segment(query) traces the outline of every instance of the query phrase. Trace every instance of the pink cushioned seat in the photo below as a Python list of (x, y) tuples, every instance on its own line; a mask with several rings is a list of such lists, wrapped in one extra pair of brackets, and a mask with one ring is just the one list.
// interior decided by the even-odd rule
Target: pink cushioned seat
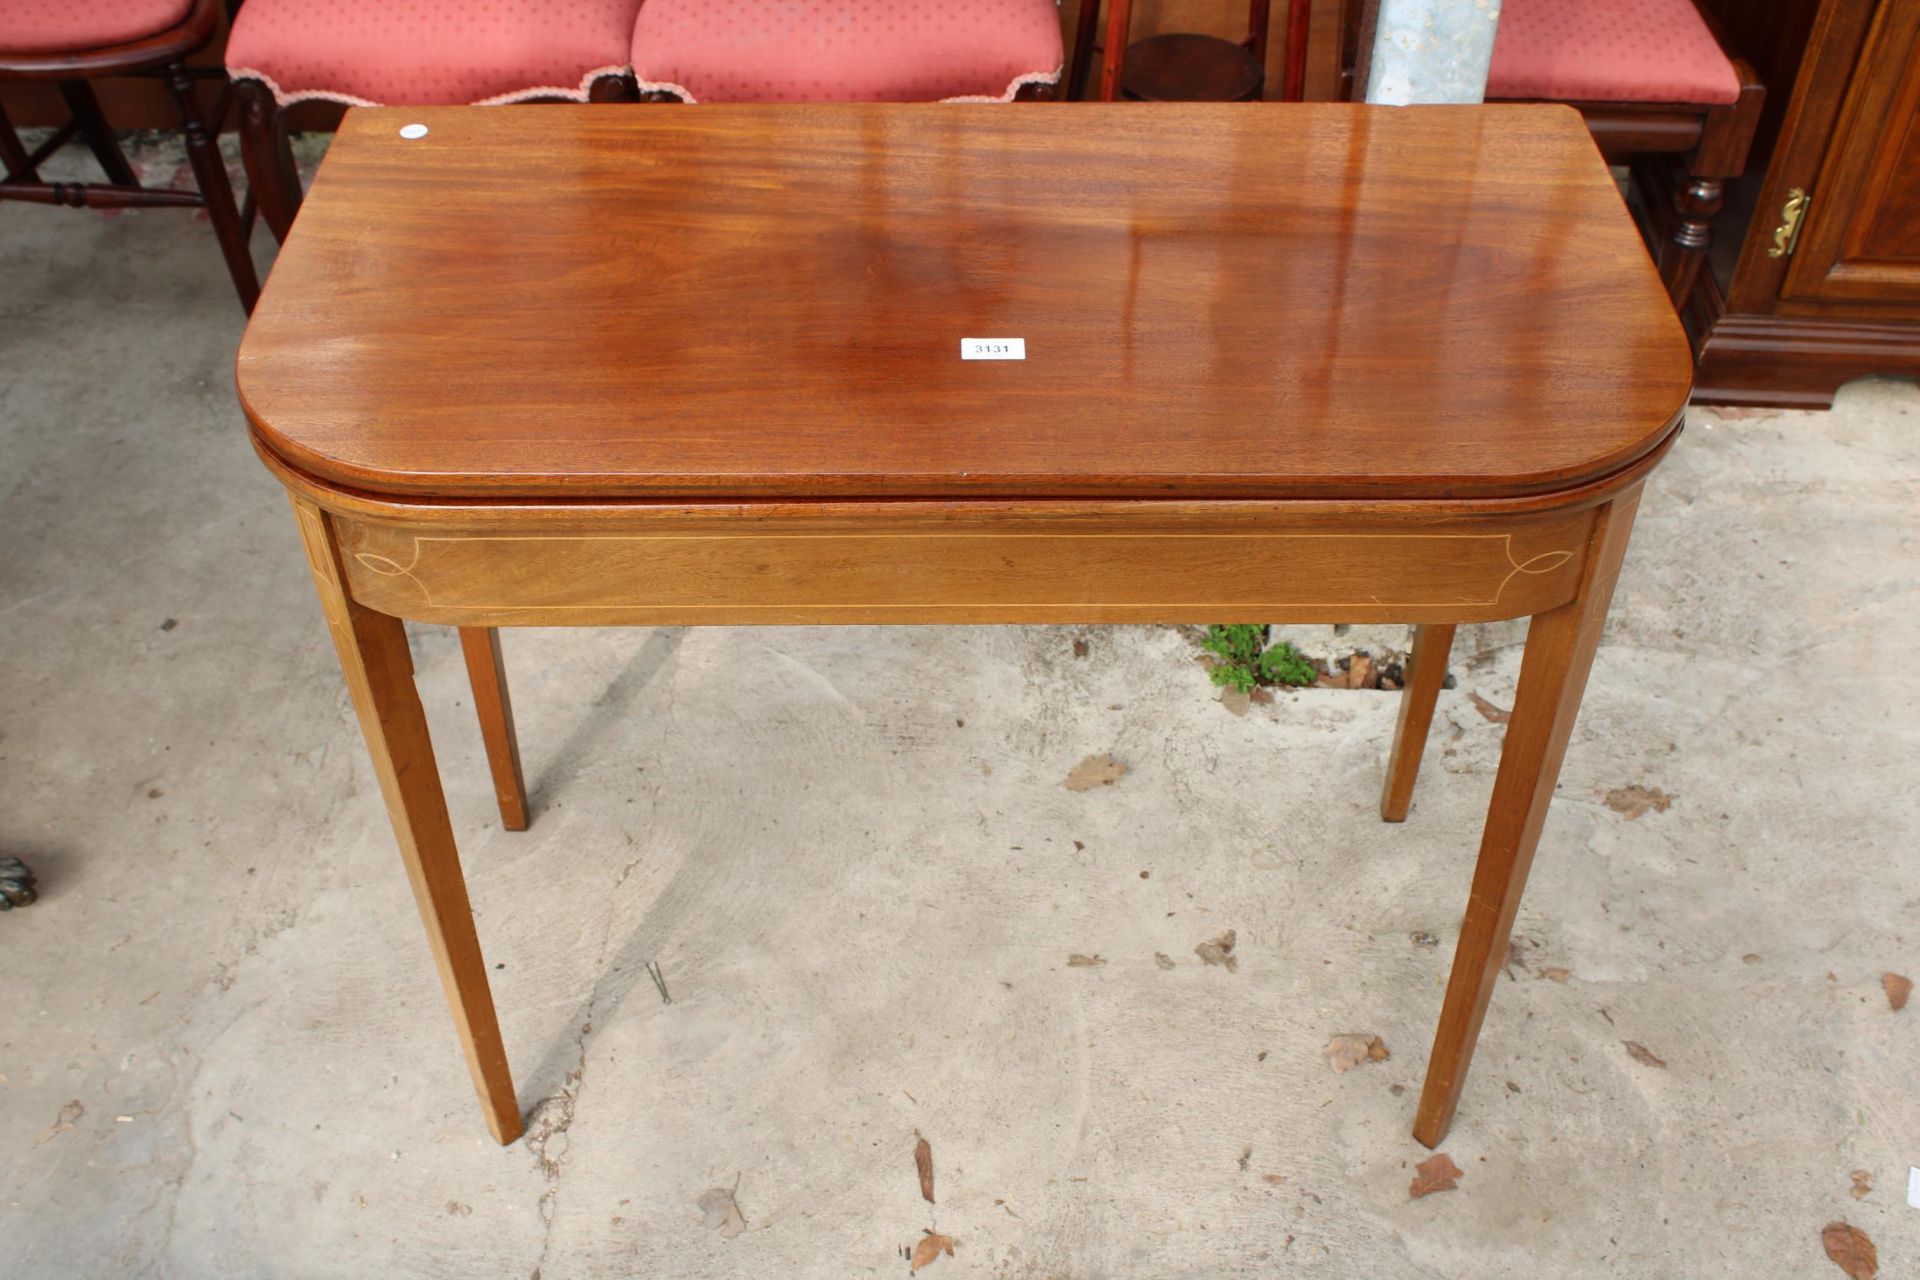
[(97, 49), (134, 41), (174, 28), (186, 18), (192, 0), (0, 0), (0, 53), (50, 53)]
[(250, 0), (241, 6), (225, 52), (231, 77), (267, 82), (281, 106), (308, 98), (367, 105), (458, 105), (503, 102), (536, 97), (586, 98), (596, 77), (624, 73), (637, 0)]
[(1487, 98), (1549, 99), (1559, 101), (1622, 101), (1652, 103), (1730, 104), (1740, 97), (1737, 73), (1690, 0), (1503, 0), (1486, 93)]
[(743, 102), (1009, 100), (1025, 84), (1052, 84), (1058, 80), (1063, 54), (1057, 0), (645, 0), (633, 30), (632, 62), (641, 90), (669, 91), (689, 101)]

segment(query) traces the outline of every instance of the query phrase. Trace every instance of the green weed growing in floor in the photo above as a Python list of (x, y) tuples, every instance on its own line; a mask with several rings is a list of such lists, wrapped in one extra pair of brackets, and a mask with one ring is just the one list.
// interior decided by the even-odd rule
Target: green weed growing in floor
[(1306, 686), (1315, 683), (1318, 673), (1312, 663), (1285, 641), (1271, 647), (1266, 646), (1268, 628), (1257, 623), (1208, 626), (1202, 648), (1219, 659), (1209, 673), (1214, 684), (1249, 693), (1257, 685)]

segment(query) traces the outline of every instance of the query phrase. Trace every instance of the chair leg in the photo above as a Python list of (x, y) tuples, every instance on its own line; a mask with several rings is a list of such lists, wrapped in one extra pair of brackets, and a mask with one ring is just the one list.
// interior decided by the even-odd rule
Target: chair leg
[(1600, 516), (1575, 599), (1530, 621), (1514, 708), (1507, 728), (1480, 850), (1413, 1129), (1416, 1140), (1437, 1147), (1449, 1129), (1494, 986), (1505, 959), (1508, 942), (1624, 556), (1640, 492), (1637, 487), (1612, 502)]
[(182, 118), (188, 156), (209, 218), (243, 308), (251, 313), (259, 293), (259, 282), (247, 240), (246, 229), (236, 205), (218, 143), (206, 123), (194, 95), (194, 82), (180, 63), (167, 66), (163, 75)]
[(468, 671), (483, 740), (495, 788), (503, 827), (514, 832), (527, 830), (529, 821), (521, 763), (498, 632), (492, 627), (460, 627), (459, 635)]
[(126, 187), (139, 186), (138, 179), (121, 150), (89, 84), (82, 80), (59, 81), (58, 89), (88, 146), (111, 184)]
[(1660, 273), (1675, 307), (1683, 309), (1695, 285), (1711, 242), (1711, 222), (1723, 206), (1723, 180), (1686, 174), (1681, 179), (1674, 197), (1676, 219), (1672, 233), (1660, 260)]
[(1099, 15), (1100, 0), (1080, 0), (1073, 42), (1069, 57), (1062, 97), (1067, 101), (1079, 101), (1085, 91)]
[(277, 242), (284, 242), (301, 202), (300, 182), (279, 108), (271, 90), (258, 80), (244, 80), (234, 87), (238, 96), (242, 157), (255, 205)]
[(1097, 97), (1099, 101), (1109, 102), (1120, 100), (1125, 57), (1130, 36), (1132, 0), (1108, 0), (1104, 46)]
[(1438, 694), (1444, 683), (1455, 627), (1451, 624), (1429, 624), (1417, 626), (1400, 703), (1398, 720), (1381, 801), (1382, 820), (1399, 823), (1406, 818), (1435, 709)]
[(293, 507), (320, 599), (377, 777), (487, 1125), (502, 1146), (520, 1137), (523, 1127), (423, 709), (417, 693), (407, 639), (401, 619), (372, 611), (351, 598), (345, 588), (340, 552), (329, 518), (296, 496)]
[(0, 108), (0, 172), (0, 176), (7, 180), (26, 182), (39, 182), (38, 170), (32, 163), (30, 154), (22, 143), (2, 108)]

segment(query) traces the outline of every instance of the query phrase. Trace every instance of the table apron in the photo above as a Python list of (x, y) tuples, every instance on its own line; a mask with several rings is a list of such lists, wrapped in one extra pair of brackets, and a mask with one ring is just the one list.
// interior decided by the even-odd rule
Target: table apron
[(353, 597), (374, 610), (414, 620), (465, 626), (842, 624), (898, 623), (1488, 621), (1536, 614), (1572, 600), (1592, 538), (1594, 508), (1489, 516), (1352, 519), (1290, 514), (1284, 502), (1250, 515), (1248, 503), (1128, 509), (1122, 504), (1073, 520), (1028, 518), (1001, 505), (970, 514), (964, 507), (932, 506), (924, 516), (769, 518), (743, 508), (693, 518), (651, 514), (563, 523), (518, 517), (510, 509), (451, 522), (390, 521), (335, 511), (331, 516)]

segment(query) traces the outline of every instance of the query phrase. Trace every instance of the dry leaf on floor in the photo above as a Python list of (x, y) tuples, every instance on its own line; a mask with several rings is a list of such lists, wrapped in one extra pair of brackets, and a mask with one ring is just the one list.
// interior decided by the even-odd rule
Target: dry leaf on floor
[(1552, 981), (1563, 984), (1569, 981), (1571, 975), (1568, 969), (1556, 966), (1550, 966), (1542, 969), (1542, 975)]
[(1667, 1064), (1643, 1045), (1635, 1041), (1628, 1040), (1622, 1042), (1629, 1053), (1635, 1060), (1649, 1066), (1662, 1069), (1666, 1068)]
[(1256, 686), (1248, 695), (1250, 702), (1257, 705), (1271, 705), (1275, 700), (1274, 694), (1269, 689)]
[(1345, 689), (1379, 688), (1380, 675), (1372, 659), (1366, 654), (1356, 652), (1349, 657), (1347, 667), (1343, 670), (1336, 665), (1320, 672), (1314, 687)]
[(1204, 963), (1210, 965), (1222, 965), (1230, 972), (1237, 972), (1237, 960), (1233, 954), (1236, 942), (1236, 932), (1230, 929), (1217, 937), (1196, 946), (1194, 950)]
[(85, 1113), (84, 1105), (76, 1098), (63, 1106), (55, 1123), (39, 1137), (35, 1145), (43, 1145), (54, 1137), (75, 1127), (75, 1122)]
[(1367, 1062), (1388, 1060), (1390, 1053), (1380, 1037), (1369, 1033), (1351, 1033), (1332, 1036), (1322, 1055), (1337, 1074)]
[(1629, 820), (1639, 818), (1650, 810), (1664, 812), (1670, 807), (1673, 797), (1657, 788), (1636, 785), (1616, 788), (1607, 793), (1605, 800), (1608, 807), (1622, 814)]
[(1524, 970), (1523, 952), (1530, 944), (1519, 938), (1510, 938), (1503, 967), (1511, 981), (1517, 981), (1512, 970), (1517, 966)]
[(1154, 958), (1156, 965), (1163, 970), (1172, 970), (1175, 966), (1175, 962), (1168, 956), (1163, 953), (1156, 952)]
[(935, 1202), (933, 1164), (930, 1143), (922, 1136), (917, 1135), (914, 1157), (922, 1196), (930, 1204)]
[(1901, 1010), (1906, 1006), (1914, 985), (1912, 980), (1900, 974), (1889, 972), (1883, 975), (1881, 982), (1891, 1008), (1895, 1011)]
[(1248, 714), (1251, 701), (1250, 692), (1229, 688), (1224, 690), (1218, 700), (1219, 704), (1231, 714), (1243, 717)]
[(1842, 1221), (1828, 1223), (1822, 1232), (1822, 1242), (1829, 1259), (1853, 1280), (1873, 1280), (1878, 1270), (1877, 1254), (1873, 1243), (1862, 1231)]
[(1507, 724), (1511, 718), (1511, 712), (1497, 706), (1476, 692), (1470, 690), (1469, 695), (1470, 701), (1479, 713), (1490, 722), (1497, 724)]
[(1870, 1171), (1864, 1170), (1856, 1170), (1850, 1174), (1852, 1185), (1849, 1191), (1853, 1198), (1862, 1199), (1872, 1191), (1872, 1179)]
[(1435, 1192), (1452, 1190), (1457, 1188), (1459, 1178), (1464, 1174), (1445, 1153), (1438, 1153), (1416, 1166), (1416, 1175), (1410, 1185), (1410, 1198), (1419, 1198)]
[(1101, 786), (1110, 785), (1128, 772), (1128, 766), (1114, 759), (1110, 753), (1101, 753), (1086, 758), (1069, 773), (1064, 785), (1071, 791), (1086, 791)]
[(1077, 658), (1084, 658), (1089, 655), (1090, 647), (1088, 641), (1084, 638), (1076, 638), (1072, 643), (1073, 656)]
[(910, 1271), (915, 1272), (935, 1261), (943, 1252), (948, 1256), (954, 1256), (954, 1241), (950, 1238), (928, 1229), (912, 1250)]
[(1068, 967), (1095, 967), (1104, 966), (1107, 962), (1098, 955), (1088, 955), (1076, 953), (1071, 953), (1067, 961)]
[(736, 1201), (733, 1188), (715, 1187), (701, 1194), (696, 1203), (704, 1215), (704, 1224), (707, 1228), (718, 1230), (723, 1238), (732, 1238), (745, 1230), (746, 1224)]

